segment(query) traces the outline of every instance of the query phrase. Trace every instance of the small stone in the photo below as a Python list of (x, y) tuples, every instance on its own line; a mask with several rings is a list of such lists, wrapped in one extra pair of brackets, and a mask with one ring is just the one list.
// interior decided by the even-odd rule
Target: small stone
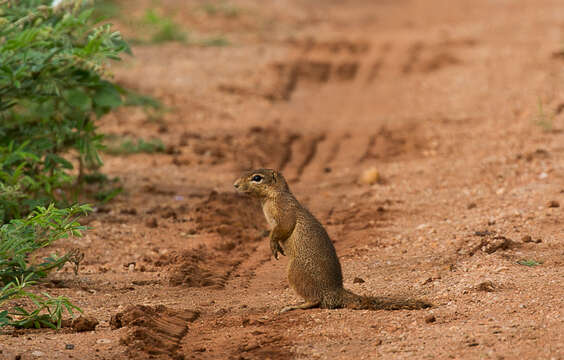
[(506, 250), (512, 248), (515, 244), (512, 240), (503, 236), (495, 236), (487, 243), (482, 246), (482, 251), (483, 251), (489, 254), (496, 252), (498, 250)]
[(353, 284), (360, 284), (365, 283), (365, 279), (364, 281), (363, 279), (359, 277), (355, 277), (353, 280)]
[(542, 241), (542, 239), (531, 239), (533, 238), (529, 235), (526, 235), (521, 238), (522, 242), (527, 243), (541, 243)]
[(148, 219), (145, 223), (146, 226), (150, 228), (157, 228), (158, 226), (158, 222), (156, 218), (150, 218), (152, 219)]
[(467, 209), (472, 209), (477, 207), (476, 203), (472, 202), (467, 205)]
[(41, 357), (45, 354), (43, 352), (39, 351), (33, 351), (31, 354), (32, 356), (37, 357)]
[(487, 280), (477, 285), (476, 289), (479, 291), (492, 292), (495, 290), (495, 287), (492, 281)]
[(425, 285), (430, 283), (433, 282), (434, 279), (431, 277), (430, 277), (426, 279), (421, 283), (421, 285)]
[(543, 172), (539, 175), (539, 179), (546, 179), (548, 176), (549, 175), (545, 172)]
[(497, 195), (503, 195), (505, 192), (505, 188), (499, 188), (496, 192)]
[(436, 322), (436, 317), (432, 314), (429, 315), (425, 317), (425, 322), (428, 323), (432, 323)]
[(111, 343), (111, 339), (101, 338), (97, 340), (96, 339), (96, 343), (99, 344), (104, 344)]
[(66, 350), (73, 350), (75, 346), (73, 345), (75, 344), (66, 344), (65, 347)]
[(380, 175), (377, 169), (373, 167), (365, 170), (362, 174), (359, 180), (362, 184), (372, 185), (380, 181)]
[(552, 200), (548, 202), (547, 206), (550, 208), (556, 208), (560, 207), (560, 206), (559, 202), (555, 200)]

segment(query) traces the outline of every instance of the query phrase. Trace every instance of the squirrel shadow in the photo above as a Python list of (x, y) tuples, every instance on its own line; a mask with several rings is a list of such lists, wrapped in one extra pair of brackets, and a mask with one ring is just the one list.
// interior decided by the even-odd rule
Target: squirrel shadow
[(433, 307), (433, 304), (423, 300), (415, 299), (409, 299), (389, 297), (372, 297), (362, 296), (350, 302), (345, 307), (350, 309), (379, 310), (416, 310), (425, 309)]

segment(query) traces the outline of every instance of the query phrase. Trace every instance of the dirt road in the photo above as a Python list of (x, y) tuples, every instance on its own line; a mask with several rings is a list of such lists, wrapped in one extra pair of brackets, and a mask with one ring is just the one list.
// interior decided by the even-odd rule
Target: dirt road
[[(172, 43), (133, 46), (135, 56), (112, 68), (118, 83), (161, 99), (169, 111), (155, 118), (138, 109), (126, 108), (101, 120), (102, 131), (121, 136), (162, 139), (168, 150), (164, 153), (105, 157), (105, 172), (121, 179), (126, 191), (87, 219), (92, 229), (85, 238), (63, 241), (61, 248), (80, 247), (86, 257), (77, 277), (70, 268), (53, 275), (46, 285), (51, 293), (67, 295), (100, 323), (94, 332), (24, 331), (0, 335), (1, 355), (7, 358), (84, 359), (160, 358), (213, 359), (365, 359), (384, 358), (445, 359), (564, 359), (564, 2), (557, 0), (501, 1), (397, 0), (304, 1), (237, 1), (213, 13), (200, 2), (165, 1), (157, 8), (197, 37), (225, 36), (231, 45), (219, 47)], [(281, 169), (297, 197), (325, 224), (342, 262), (346, 287), (358, 293), (399, 299), (424, 298), (435, 305), (432, 309), (409, 311), (306, 310), (275, 315), (282, 306), (299, 301), (285, 281), (286, 259), (272, 260), (264, 233), (266, 224), (256, 203), (234, 192), (231, 184), (243, 169), (261, 166)], [(141, 16), (153, 3), (122, 1), (122, 13)], [(359, 180), (368, 169), (376, 169), (381, 177), (372, 185)], [(135, 32), (123, 17), (116, 24), (129, 37)]]

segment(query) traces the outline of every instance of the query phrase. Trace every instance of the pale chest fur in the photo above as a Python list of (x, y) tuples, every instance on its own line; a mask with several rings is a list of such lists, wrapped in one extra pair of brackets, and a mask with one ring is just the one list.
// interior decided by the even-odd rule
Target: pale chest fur
[(276, 221), (272, 212), (272, 204), (269, 202), (265, 202), (262, 207), (265, 217), (270, 227), (273, 228), (276, 226)]

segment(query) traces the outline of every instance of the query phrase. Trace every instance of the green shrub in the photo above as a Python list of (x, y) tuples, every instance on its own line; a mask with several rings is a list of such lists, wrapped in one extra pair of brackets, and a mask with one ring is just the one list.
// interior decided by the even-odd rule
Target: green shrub
[[(15, 1), (0, 0), (0, 327), (7, 325), (19, 327), (60, 327), (63, 313), (79, 309), (64, 297), (54, 297), (29, 291), (29, 287), (53, 270), (60, 269), (65, 263), (72, 262), (77, 266), (83, 255), (77, 251), (71, 251), (61, 256), (52, 255), (40, 261), (34, 259), (34, 253), (62, 238), (80, 235), (85, 228), (78, 223), (78, 218), (89, 210), (87, 205), (58, 208), (69, 204), (72, 193), (68, 191), (76, 179), (80, 183), (83, 178), (102, 164), (99, 154), (103, 137), (97, 130), (95, 123), (96, 119), (128, 101), (128, 92), (110, 81), (107, 66), (108, 60), (119, 60), (119, 55), (130, 50), (118, 32), (112, 31), (110, 24), (95, 25), (92, 19), (91, 1), (68, 0), (55, 7), (50, 6), (51, 0), (37, 0)], [(134, 94), (133, 102), (147, 102), (147, 98)]]
[(79, 6), (84, 2), (67, 0), (55, 8), (46, 5), (51, 1), (29, 0), (0, 2), (0, 180), (4, 183), (0, 189), (0, 223), (24, 215), (38, 205), (45, 206), (52, 201), (68, 200), (60, 190), (72, 184), (73, 170), (78, 164), (78, 179), (82, 177), (85, 171), (98, 168), (102, 164), (99, 154), (102, 144), (102, 135), (97, 132), (95, 120), (123, 103), (127, 91), (107, 80), (107, 60), (119, 60), (120, 53), (129, 51), (128, 45), (123, 41), (119, 33), (112, 30), (110, 24), (96, 26), (92, 24), (92, 10)]
[(54, 298), (47, 294), (38, 295), (25, 290), (38, 280), (44, 277), (52, 270), (61, 268), (68, 262), (74, 263), (77, 269), (83, 255), (79, 251), (73, 250), (60, 257), (54, 254), (37, 263), (32, 263), (32, 255), (35, 251), (48, 246), (60, 239), (70, 236), (80, 236), (86, 228), (78, 223), (78, 218), (90, 210), (90, 206), (84, 205), (80, 206), (76, 205), (66, 209), (58, 209), (51, 205), (47, 208), (39, 207), (24, 219), (15, 219), (0, 227), (0, 308), (5, 303), (11, 300), (25, 298), (31, 303), (33, 310), (27, 310), (21, 306), (16, 306), (11, 310), (0, 310), (0, 326), (9, 325), (20, 327), (28, 327), (55, 326), (60, 327), (64, 308), (71, 314), (73, 309), (81, 310), (69, 302), (68, 298), (62, 297)]

